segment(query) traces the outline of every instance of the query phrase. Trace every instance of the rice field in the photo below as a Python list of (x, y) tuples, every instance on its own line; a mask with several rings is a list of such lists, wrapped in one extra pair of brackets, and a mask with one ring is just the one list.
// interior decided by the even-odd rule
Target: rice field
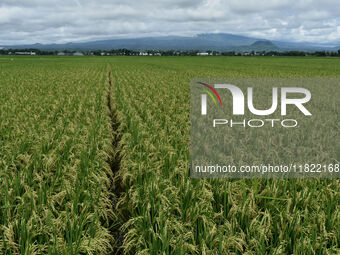
[[(190, 135), (190, 79), (200, 77), (222, 78), (227, 77), (237, 78), (340, 77), (340, 58), (259, 57), (35, 57), (0, 57), (0, 254), (340, 254), (340, 180), (300, 179), (281, 180), (263, 179), (189, 179)], [(334, 145), (332, 151), (336, 161), (340, 161), (339, 104), (327, 117), (334, 128)], [(334, 88), (334, 94), (340, 98), (340, 88)]]

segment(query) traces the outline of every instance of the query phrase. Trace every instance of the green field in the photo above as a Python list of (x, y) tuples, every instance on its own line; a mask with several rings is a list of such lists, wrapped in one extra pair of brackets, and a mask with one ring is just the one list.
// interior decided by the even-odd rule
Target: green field
[[(0, 254), (241, 254), (340, 254), (340, 180), (298, 179), (283, 180), (261, 179), (189, 179), (190, 111), (190, 79), (198, 77), (224, 78), (263, 77), (271, 78), (304, 77), (308, 78), (319, 77), (340, 78), (340, 58), (250, 57), (0, 57)], [(339, 105), (335, 105), (329, 117), (334, 128), (335, 160), (340, 161)], [(340, 88), (334, 88), (334, 94), (340, 99)]]

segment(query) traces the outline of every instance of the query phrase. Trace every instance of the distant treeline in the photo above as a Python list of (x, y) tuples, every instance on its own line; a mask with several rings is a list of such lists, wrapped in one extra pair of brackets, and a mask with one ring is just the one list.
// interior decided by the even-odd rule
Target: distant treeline
[(69, 50), (61, 51), (57, 51), (33, 49), (0, 49), (0, 55), (51, 55), (68, 56), (75, 55), (79, 56), (83, 55), (94, 56), (318, 56), (323, 57), (327, 56), (332, 57), (340, 57), (340, 49), (337, 51), (317, 51), (313, 52), (299, 51), (243, 51), (245, 52), (227, 51), (222, 52), (220, 51), (212, 51), (210, 50), (206, 51), (192, 50), (188, 51), (168, 50), (143, 50), (139, 51), (126, 49), (100, 50), (91, 50), (87, 51), (81, 50), (75, 51)]
[[(58, 53), (58, 51), (47, 51), (36, 49), (0, 49), (0, 55), (13, 55), (17, 54), (20, 55), (30, 55), (33, 53), (35, 53), (35, 55), (57, 55)], [(24, 54), (25, 53), (27, 54)], [(28, 54), (29, 53), (31, 54)]]

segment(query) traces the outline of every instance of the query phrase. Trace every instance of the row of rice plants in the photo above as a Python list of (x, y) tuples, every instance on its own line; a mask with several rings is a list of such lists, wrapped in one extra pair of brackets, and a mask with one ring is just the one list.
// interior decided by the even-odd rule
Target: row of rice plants
[(56, 58), (3, 58), (0, 64), (0, 201), (0, 254), (104, 254), (110, 251), (113, 243), (109, 230), (109, 222), (113, 215), (109, 194), (110, 178), (110, 171), (107, 160), (111, 139), (110, 127), (107, 111), (105, 87), (106, 83), (106, 65), (102, 62), (94, 63), (88, 60)]
[[(123, 247), (125, 253), (140, 254), (323, 254), (339, 252), (339, 234), (340, 220), (339, 213), (340, 185), (338, 180), (196, 180), (188, 178), (189, 158), (189, 78), (201, 77), (337, 77), (336, 59), (264, 58), (217, 58), (118, 58), (111, 60), (113, 88), (112, 103), (117, 112), (120, 125), (119, 131), (122, 135), (119, 147), (122, 158), (118, 181), (122, 184), (124, 190), (117, 207), (118, 211), (126, 213), (130, 219), (121, 227), (125, 232)], [(260, 140), (267, 140), (266, 132), (262, 132), (256, 139), (258, 148), (253, 152), (266, 151), (266, 144)], [(270, 150), (261, 155), (268, 156)]]

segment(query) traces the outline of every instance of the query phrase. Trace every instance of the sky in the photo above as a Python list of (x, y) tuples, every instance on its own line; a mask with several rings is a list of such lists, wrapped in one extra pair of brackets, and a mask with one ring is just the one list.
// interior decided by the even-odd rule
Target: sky
[(322, 43), (340, 44), (340, 7), (339, 0), (203, 0), (48, 0), (0, 0), (0, 45), (7, 45), (41, 43), (59, 43), (88, 41), (100, 39), (174, 35), (191, 36), (202, 33), (229, 33), (273, 40)]

